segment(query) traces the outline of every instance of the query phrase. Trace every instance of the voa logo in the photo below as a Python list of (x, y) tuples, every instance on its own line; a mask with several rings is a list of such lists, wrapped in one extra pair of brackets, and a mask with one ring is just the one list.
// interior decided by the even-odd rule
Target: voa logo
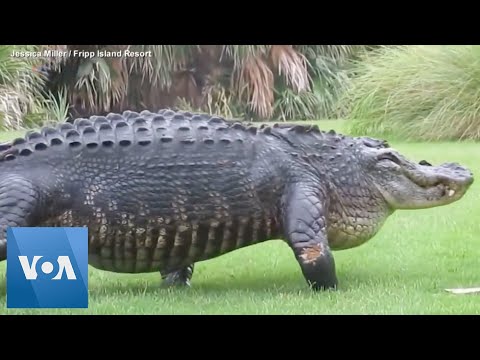
[[(51, 280), (61, 280), (64, 273), (66, 275), (66, 279), (71, 280), (76, 280), (77, 278), (69, 257), (67, 256), (59, 256), (56, 260), (58, 267), (56, 274)], [(36, 280), (38, 276), (37, 270), (38, 266), (37, 265), (39, 261), (44, 257), (42, 256), (34, 256), (30, 264), (27, 256), (18, 256), (24, 275), (27, 280)], [(54, 263), (48, 261), (43, 261), (39, 267), (42, 273), (48, 275), (53, 273), (55, 269)]]
[(7, 231), (7, 308), (88, 308), (88, 227), (9, 227)]

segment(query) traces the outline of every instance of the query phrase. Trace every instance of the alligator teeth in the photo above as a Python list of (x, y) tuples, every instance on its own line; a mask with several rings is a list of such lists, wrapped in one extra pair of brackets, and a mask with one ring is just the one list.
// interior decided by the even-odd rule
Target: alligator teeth
[(448, 196), (451, 197), (455, 194), (455, 191), (451, 189), (448, 191)]

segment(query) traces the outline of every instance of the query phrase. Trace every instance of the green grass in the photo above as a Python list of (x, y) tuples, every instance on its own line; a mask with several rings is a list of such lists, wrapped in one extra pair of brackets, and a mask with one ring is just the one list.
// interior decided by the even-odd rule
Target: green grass
[(412, 140), (427, 140), (480, 139), (480, 122), (479, 118), (480, 104), (480, 46), (472, 45), (413, 45), (397, 47), (388, 46), (370, 56), (366, 60), (359, 62), (355, 69), (357, 74), (349, 84), (349, 90), (344, 100), (352, 107), (348, 116), (354, 120), (350, 122), (350, 131), (355, 134), (366, 133), (377, 136), (389, 136), (394, 133), (399, 139)]
[[(444, 288), (455, 287), (480, 286), (480, 183), (474, 183), (468, 194), (460, 201), (449, 206), (425, 210), (396, 212), (387, 222), (378, 235), (366, 244), (358, 248), (335, 253), (340, 287), (338, 291), (313, 293), (308, 289), (290, 249), (283, 242), (273, 241), (243, 249), (197, 265), (191, 289), (159, 289), (159, 274), (126, 275), (103, 272), (90, 268), (89, 283), (90, 305), (88, 310), (6, 310), (5, 263), (0, 264), (0, 313), (15, 314), (480, 314), (479, 297), (475, 295), (455, 295), (445, 292)], [(471, 167), (475, 174), (480, 174), (480, 144), (467, 143), (459, 144), (445, 142), (440, 144), (392, 143), (395, 147), (416, 160), (426, 159), (432, 162), (457, 161)], [(345, 123), (319, 120), (321, 128), (340, 128)]]
[(23, 137), (25, 133), (26, 129), (25, 131), (14, 131), (4, 132), (0, 132), (0, 142), (5, 142), (13, 139), (17, 137)]

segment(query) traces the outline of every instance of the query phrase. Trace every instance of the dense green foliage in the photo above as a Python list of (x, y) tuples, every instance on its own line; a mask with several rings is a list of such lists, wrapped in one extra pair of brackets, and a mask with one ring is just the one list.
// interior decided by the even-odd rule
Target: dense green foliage
[(17, 58), (12, 55), (15, 50), (33, 50), (35, 46), (24, 46), (0, 45), (0, 127), (6, 129), (13, 128), (17, 128), (23, 124), (26, 114), (38, 111), (40, 106), (37, 99), (41, 89), (42, 79), (39, 74), (33, 71), (34, 61), (27, 58)]
[[(64, 120), (67, 116), (78, 117), (130, 110), (156, 109), (170, 107), (210, 112), (232, 118), (263, 121), (279, 121), (349, 118), (349, 131), (353, 134), (414, 140), (451, 140), (480, 138), (480, 121), (477, 116), (480, 106), (480, 45), (399, 46), (295, 45), (69, 45), (18, 46), (2, 45), (0, 49), (0, 128), (13, 129), (44, 124), (48, 121)], [(39, 58), (19, 58), (9, 56), (13, 50), (36, 51), (45, 49), (78, 52), (76, 56), (55, 56)], [(78, 55), (82, 51), (96, 53), (100, 51), (123, 52), (127, 50), (149, 52), (151, 56), (104, 56), (83, 57)], [(47, 76), (40, 75), (40, 67)]]
[(230, 117), (239, 117), (256, 120), (330, 118), (338, 117), (342, 110), (337, 107), (337, 98), (343, 92), (349, 60), (357, 57), (366, 50), (368, 46), (330, 45), (142, 45), (113, 46), (109, 45), (67, 45), (62, 50), (98, 52), (103, 51), (142, 51), (148, 55), (137, 57), (115, 57), (95, 56), (91, 58), (74, 57), (60, 58), (52, 63), (53, 76), (49, 85), (54, 92), (59, 86), (68, 88), (70, 102), (79, 116), (129, 109), (138, 110), (146, 108), (154, 109), (171, 106), (211, 112)]
[(38, 57), (28, 57), (16, 55), (16, 52), (32, 53), (41, 51), (43, 47), (31, 45), (0, 45), (0, 129), (17, 129), (49, 121), (57, 121), (65, 119), (68, 109), (65, 92), (56, 94), (45, 91), (45, 87), (47, 80), (45, 76), (37, 70), (42, 63), (42, 59)]
[(351, 108), (347, 116), (351, 119), (349, 129), (354, 134), (368, 134), (374, 136), (395, 137), (407, 140), (439, 140), (480, 139), (480, 46), (475, 45), (433, 46), (421, 46), (382, 47), (355, 65), (356, 75), (352, 78), (347, 95), (343, 100)]

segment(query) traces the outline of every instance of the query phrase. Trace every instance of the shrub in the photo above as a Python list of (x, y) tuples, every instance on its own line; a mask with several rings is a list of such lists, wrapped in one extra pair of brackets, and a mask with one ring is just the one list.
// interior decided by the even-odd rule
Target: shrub
[(374, 136), (393, 136), (406, 140), (480, 140), (480, 46), (469, 45), (441, 46), (414, 46), (382, 47), (372, 52), (362, 60), (355, 64), (355, 74), (351, 81), (349, 90), (341, 103), (348, 103), (350, 121), (347, 128), (353, 134), (368, 134)]
[(299, 120), (309, 118), (328, 118), (342, 116), (342, 108), (336, 108), (338, 95), (342, 93), (344, 84), (347, 79), (345, 72), (347, 61), (371, 47), (360, 45), (62, 45), (63, 49), (83, 51), (122, 51), (126, 50), (151, 52), (151, 56), (122, 58), (112, 57), (89, 58), (69, 57), (58, 57), (50, 62), (50, 78), (48, 87), (53, 93), (57, 93), (57, 86), (66, 87), (69, 102), (72, 106), (72, 116), (86, 116), (114, 111), (152, 109), (177, 106), (215, 113), (222, 116), (243, 118), (247, 120)]
[(28, 46), (0, 45), (0, 128), (5, 129), (17, 129), (22, 127), (26, 116), (39, 110), (40, 106), (38, 102), (38, 97), (41, 92), (43, 81), (40, 75), (31, 69), (36, 65), (34, 58), (24, 58), (11, 56), (13, 51), (32, 51), (36, 50), (35, 46)]

